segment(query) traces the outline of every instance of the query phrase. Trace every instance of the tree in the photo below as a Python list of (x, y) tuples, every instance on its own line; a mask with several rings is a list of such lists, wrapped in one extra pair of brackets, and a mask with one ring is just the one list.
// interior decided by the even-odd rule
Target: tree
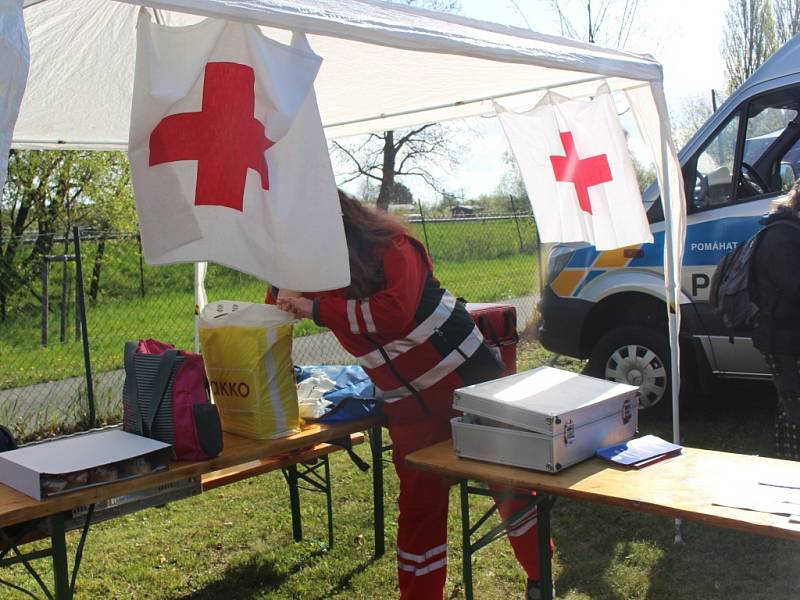
[(699, 128), (705, 123), (712, 113), (712, 108), (710, 98), (706, 96), (696, 95), (684, 100), (679, 108), (675, 113), (672, 125), (673, 136), (676, 146), (679, 148), (683, 147)]
[[(399, 188), (397, 178), (409, 176), (419, 177), (436, 190), (440, 191), (431, 167), (439, 160), (451, 166), (456, 163), (455, 150), (449, 139), (449, 129), (438, 124), (428, 124), (416, 128), (372, 134), (354, 143), (346, 144), (336, 141), (332, 143), (333, 152), (344, 158), (352, 167), (344, 176), (341, 185), (362, 177), (372, 180), (379, 188), (376, 200), (376, 207), (387, 212), (389, 204), (405, 198), (404, 191), (408, 192), (407, 187)], [(460, 9), (457, 0), (405, 0), (399, 3), (438, 11), (453, 12)]]
[[(16, 290), (26, 287), (35, 295), (31, 282), (40, 269), (44, 256), (52, 253), (55, 235), (69, 226), (72, 209), (88, 178), (88, 174), (74, 153), (51, 151), (12, 151), (9, 157), (8, 174), (3, 197), (0, 206), (0, 230), (9, 234), (0, 248), (0, 279), (4, 283), (0, 288), (0, 320), (6, 320), (9, 296)], [(23, 234), (31, 234), (33, 241), (30, 252), (23, 262), (17, 259), (22, 249)]]
[(730, 0), (726, 13), (726, 25), (722, 51), (726, 66), (729, 93), (739, 87), (778, 47), (777, 33), (770, 0)]
[(351, 167), (339, 184), (345, 184), (361, 177), (371, 179), (379, 188), (376, 200), (376, 207), (381, 210), (388, 211), (388, 206), (402, 197), (402, 189), (398, 188), (398, 177), (419, 177), (436, 190), (440, 191), (432, 166), (441, 167), (443, 163), (450, 166), (456, 164), (457, 160), (449, 129), (439, 124), (430, 124), (407, 130), (388, 131), (378, 134), (371, 134), (353, 144), (347, 144), (336, 141), (332, 142), (334, 151), (344, 157)]
[[(587, 41), (609, 47), (624, 48), (634, 28), (638, 29), (640, 24), (636, 20), (640, 2), (636, 0), (627, 0), (623, 3), (612, 0), (581, 0), (544, 0), (544, 2), (557, 16), (561, 35), (574, 39)], [(518, 197), (527, 199), (527, 193), (517, 165), (510, 152), (504, 156), (507, 167), (497, 191)], [(654, 178), (654, 171), (649, 170), (634, 158), (634, 165), (640, 187), (648, 185)], [(510, 0), (511, 5), (531, 30), (530, 24), (518, 0)]]
[(413, 205), (415, 201), (412, 193), (407, 186), (399, 182), (395, 182), (392, 199), (392, 204), (399, 205)]
[(777, 39), (779, 44), (783, 44), (800, 31), (800, 0), (773, 0), (773, 8), (775, 16)]
[[(41, 268), (43, 257), (53, 253), (56, 235), (61, 234), (66, 240), (75, 224), (95, 224), (106, 220), (111, 227), (119, 227), (122, 223), (134, 224), (132, 194), (127, 189), (127, 162), (122, 154), (75, 151), (12, 151), (9, 159), (8, 176), (0, 207), (0, 321), (6, 319), (9, 299), (12, 293), (25, 288), (38, 298), (34, 285)], [(23, 236), (29, 237), (33, 241), (24, 257)], [(119, 217), (114, 217), (115, 205), (129, 207), (119, 210)]]
[(119, 152), (99, 152), (92, 155), (94, 176), (86, 186), (84, 194), (86, 201), (82, 208), (81, 223), (92, 228), (97, 236), (97, 246), (92, 267), (88, 296), (92, 302), (96, 302), (100, 291), (100, 279), (105, 257), (106, 243), (111, 233), (135, 233), (138, 221), (136, 213), (128, 161), (125, 155)]
[(644, 192), (656, 179), (656, 172), (654, 166), (651, 164), (644, 164), (635, 156), (632, 157), (632, 162), (637, 179), (637, 181), (640, 192)]
[(505, 164), (505, 169), (501, 180), (495, 191), (495, 195), (505, 197), (513, 196), (520, 206), (528, 206), (528, 197), (526, 188), (516, 160), (510, 150), (506, 150), (503, 155), (503, 161)]
[[(627, 44), (634, 27), (639, 6), (639, 0), (626, 0), (622, 2), (610, 0), (573, 0), (545, 0), (544, 2), (556, 15), (559, 21), (560, 35), (574, 39), (587, 41), (609, 47), (624, 48)], [(511, 0), (511, 5), (521, 17), (528, 28), (532, 28), (518, 0)]]

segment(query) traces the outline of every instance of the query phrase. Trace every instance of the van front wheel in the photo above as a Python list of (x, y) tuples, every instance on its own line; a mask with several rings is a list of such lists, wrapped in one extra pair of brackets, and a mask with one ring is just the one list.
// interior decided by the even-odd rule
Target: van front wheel
[(627, 326), (610, 331), (601, 337), (593, 348), (587, 368), (588, 374), (616, 382), (638, 386), (640, 391), (640, 408), (647, 411), (648, 415), (656, 417), (668, 417), (671, 413), (671, 388), (670, 357), (668, 339), (664, 333), (656, 329), (636, 326)]

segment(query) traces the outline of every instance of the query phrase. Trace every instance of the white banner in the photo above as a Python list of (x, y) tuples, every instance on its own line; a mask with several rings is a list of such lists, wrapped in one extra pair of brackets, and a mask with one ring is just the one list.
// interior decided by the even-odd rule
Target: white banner
[(312, 86), (321, 62), (302, 34), (294, 34), (290, 47), (263, 36), (257, 26), (209, 19), (190, 27), (172, 28), (153, 24), (144, 10), (139, 14), (136, 67), (129, 147), (129, 153), (145, 258), (151, 264), (210, 260), (256, 276), (279, 287), (312, 292), (349, 285), (348, 258), (336, 186)]
[(532, 206), (541, 240), (546, 243), (584, 241), (592, 244), (600, 251), (653, 241), (634, 170), (611, 94), (605, 89), (590, 101), (569, 99), (549, 92), (536, 107), (526, 113), (513, 113), (495, 103), (497, 113), (519, 166)]
[(0, 199), (2, 195), (7, 173), (8, 157), (15, 124), (26, 85), (29, 67), (29, 49), (27, 35), (23, 20), (23, 12), (22, 3), (18, 0), (0, 0)]

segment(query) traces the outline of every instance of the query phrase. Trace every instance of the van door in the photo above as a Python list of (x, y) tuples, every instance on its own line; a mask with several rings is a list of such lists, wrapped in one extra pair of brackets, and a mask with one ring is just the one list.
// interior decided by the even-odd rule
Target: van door
[(689, 290), (706, 333), (702, 341), (711, 350), (713, 371), (722, 376), (753, 377), (769, 376), (769, 372), (759, 352), (753, 348), (750, 331), (729, 331), (711, 311), (707, 301), (711, 275), (722, 257), (760, 229), (759, 219), (771, 209), (772, 202), (786, 193), (800, 174), (800, 86), (790, 86), (749, 99), (684, 166), (688, 218), (684, 288)]

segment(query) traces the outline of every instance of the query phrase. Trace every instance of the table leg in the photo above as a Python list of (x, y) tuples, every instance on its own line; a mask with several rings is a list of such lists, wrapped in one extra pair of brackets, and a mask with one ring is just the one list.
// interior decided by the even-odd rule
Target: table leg
[[(0, 554), (0, 568), (18, 564), (22, 564), (43, 592), (48, 600), (53, 600), (53, 596), (49, 589), (31, 563), (35, 559), (53, 557), (52, 547), (33, 552), (22, 553), (17, 544), (35, 528), (37, 522), (33, 521), (23, 525), (21, 530), (14, 530), (14, 537), (9, 536), (5, 528), (0, 528), (0, 538), (6, 547)], [(30, 596), (35, 597), (27, 590), (10, 582), (2, 580), (0, 584), (11, 588)], [(15, 556), (11, 558), (5, 558), (9, 552), (13, 552)]]
[(332, 493), (329, 459), (327, 455), (323, 456), (324, 466), (324, 473), (325, 485), (326, 501), (328, 524), (328, 532), (329, 548), (333, 548), (334, 542), (333, 516)]
[[(462, 526), (463, 578), (466, 600), (473, 600), (474, 594), (472, 576), (472, 557), (477, 551), (498, 539), (507, 535), (507, 526), (515, 522), (534, 507), (537, 507), (538, 529), (537, 543), (540, 551), (540, 578), (543, 600), (553, 600), (553, 594), (550, 537), (550, 511), (555, 501), (555, 497), (546, 495), (517, 494), (512, 492), (499, 493), (495, 491), (477, 487), (470, 487), (468, 480), (459, 480)], [(472, 538), (497, 510), (497, 502), (509, 497), (515, 497), (525, 500), (524, 505), (514, 514), (502, 519), (500, 523), (492, 528), (473, 543)], [(469, 498), (471, 494), (494, 498), (494, 505), (478, 519), (473, 526), (470, 522)]]
[(551, 551), (551, 522), (550, 517), (551, 509), (555, 501), (555, 497), (540, 494), (540, 498), (537, 507), (538, 543), (539, 548), (541, 595), (542, 600), (553, 600), (553, 594), (552, 560)]
[(463, 566), (462, 566), (465, 595), (466, 600), (473, 600), (472, 563), (472, 549), (470, 527), (468, 482), (463, 479), (460, 483), (461, 516), (462, 524), (462, 556)]
[(300, 503), (297, 466), (293, 465), (286, 468), (286, 477), (289, 488), (293, 538), (296, 543), (302, 540), (302, 526), (300, 508)]
[(372, 458), (374, 529), (374, 553), (376, 558), (382, 556), (385, 552), (385, 529), (383, 477), (382, 438), (382, 425), (375, 425), (370, 432), (370, 441)]
[(51, 534), (52, 558), (54, 581), (55, 600), (72, 600), (72, 590), (70, 586), (66, 551), (65, 527), (63, 514), (54, 515), (49, 518)]

